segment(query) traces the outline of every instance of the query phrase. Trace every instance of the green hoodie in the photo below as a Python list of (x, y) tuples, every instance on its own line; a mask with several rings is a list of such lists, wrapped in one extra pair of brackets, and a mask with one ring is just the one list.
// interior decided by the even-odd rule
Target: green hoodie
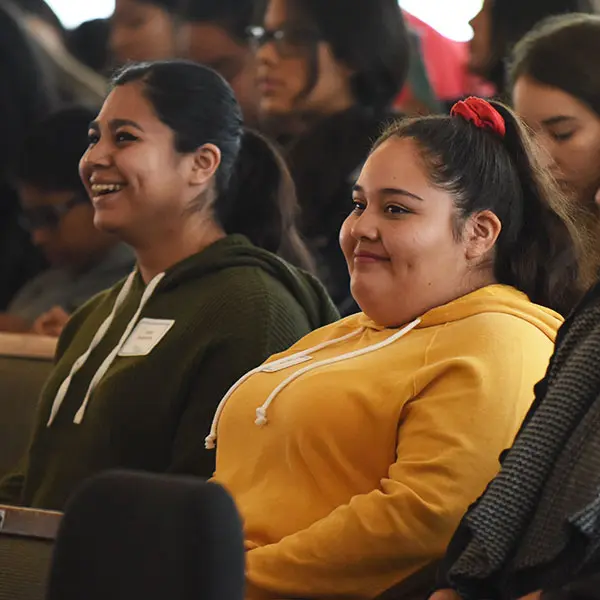
[[(43, 391), (31, 445), (20, 472), (9, 476), (0, 486), (0, 501), (61, 510), (74, 488), (84, 479), (104, 469), (121, 468), (212, 476), (215, 454), (204, 450), (204, 437), (219, 401), (237, 379), (275, 353), (284, 350), (312, 330), (336, 320), (336, 311), (321, 285), (314, 278), (253, 245), (244, 236), (232, 235), (178, 264), (145, 286), (138, 273), (88, 302), (70, 320), (59, 342), (55, 368)], [(87, 358), (77, 371), (71, 372), (77, 359), (87, 353)]]

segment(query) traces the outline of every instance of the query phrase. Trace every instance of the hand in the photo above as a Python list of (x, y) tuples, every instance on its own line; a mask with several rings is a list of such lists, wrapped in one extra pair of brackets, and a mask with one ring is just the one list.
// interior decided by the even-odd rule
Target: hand
[(435, 592), (432, 596), (430, 596), (429, 600), (462, 600), (458, 593), (451, 589), (442, 589), (444, 590), (439, 590)]
[(54, 337), (59, 337), (63, 329), (71, 316), (60, 307), (56, 306), (47, 312), (39, 317), (34, 323), (31, 330), (34, 334)]

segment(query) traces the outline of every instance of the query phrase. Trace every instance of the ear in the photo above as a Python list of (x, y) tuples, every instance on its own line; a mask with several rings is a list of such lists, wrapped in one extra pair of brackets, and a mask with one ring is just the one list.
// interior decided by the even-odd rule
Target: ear
[(495, 213), (489, 210), (484, 210), (470, 216), (465, 224), (463, 232), (463, 238), (466, 248), (466, 259), (477, 262), (485, 257), (493, 248), (497, 240), (502, 228), (501, 222)]
[(215, 174), (219, 167), (221, 160), (221, 153), (218, 147), (209, 143), (202, 146), (196, 150), (192, 157), (192, 166), (190, 176), (190, 185), (197, 186), (205, 187)]

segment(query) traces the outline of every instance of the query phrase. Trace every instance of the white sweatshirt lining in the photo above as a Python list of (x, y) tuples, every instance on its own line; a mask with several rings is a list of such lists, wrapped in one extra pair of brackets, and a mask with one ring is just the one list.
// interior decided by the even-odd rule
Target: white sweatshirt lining
[[(62, 383), (54, 399), (47, 427), (51, 426), (68, 392), (72, 379), (84, 365), (93, 351), (103, 339), (115, 318), (116, 313), (131, 291), (137, 271), (133, 271), (129, 276), (119, 293), (110, 314), (98, 329), (85, 353), (80, 356), (74, 363), (69, 374)], [(90, 383), (83, 401), (73, 420), (74, 424), (81, 424), (92, 393), (106, 373), (115, 359), (122, 346), (128, 338), (137, 322), (145, 305), (152, 295), (160, 282), (164, 277), (166, 273), (160, 273), (149, 282), (145, 289), (136, 312), (128, 324), (118, 344), (109, 354), (97, 370)]]
[[(339, 356), (312, 363), (293, 373), (277, 386), (262, 405), (256, 409), (256, 417), (255, 424), (262, 427), (268, 423), (267, 410), (281, 391), (298, 378), (309, 371), (364, 355), (378, 350), (392, 344), (418, 326), (421, 321), (420, 318), (410, 323), (399, 331), (382, 341), (362, 349), (346, 353)], [(297, 358), (307, 357), (311, 354), (334, 344), (346, 341), (364, 332), (365, 328), (363, 327), (342, 337), (327, 341), (316, 346), (272, 362), (264, 364), (246, 374), (231, 387), (218, 406), (214, 417), (209, 435), (205, 439), (205, 447), (210, 450), (215, 448), (216, 444), (218, 424), (226, 404), (235, 391), (251, 376), (260, 372), (268, 372), (269, 367), (279, 366), (286, 368), (285, 362), (289, 362), (290, 367), (298, 364)]]

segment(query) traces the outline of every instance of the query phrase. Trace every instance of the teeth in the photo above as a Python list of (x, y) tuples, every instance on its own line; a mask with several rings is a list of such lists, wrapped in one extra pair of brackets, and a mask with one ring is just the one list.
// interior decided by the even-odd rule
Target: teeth
[(113, 192), (120, 191), (124, 186), (120, 184), (92, 184), (91, 189), (94, 194), (99, 194)]

